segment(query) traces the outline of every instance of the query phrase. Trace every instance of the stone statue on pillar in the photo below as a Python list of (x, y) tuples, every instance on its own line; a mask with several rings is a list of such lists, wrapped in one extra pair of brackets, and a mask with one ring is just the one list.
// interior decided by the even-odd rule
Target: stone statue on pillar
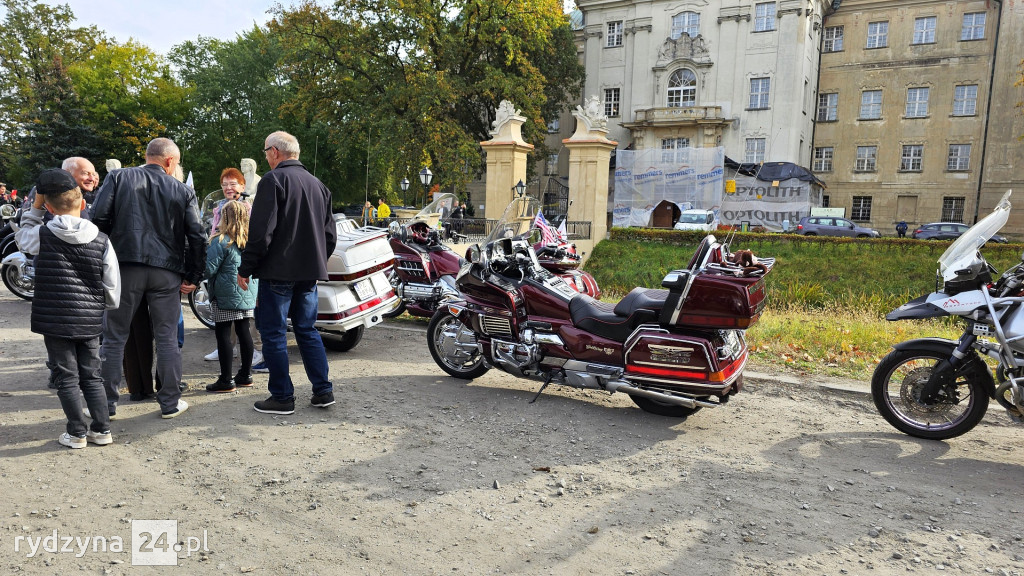
[(583, 105), (577, 105), (576, 109), (572, 113), (577, 120), (576, 131), (569, 140), (604, 138), (608, 133), (607, 124), (609, 119), (604, 113), (600, 99), (596, 96), (592, 96), (585, 100)]
[(490, 133), (493, 139), (480, 143), (487, 157), (486, 195), (485, 204), (485, 217), (494, 219), (500, 216), (512, 198), (512, 188), (519, 181), (527, 181), (527, 155), (535, 147), (523, 140), (521, 127), (528, 119), (521, 115), (511, 102), (503, 99), (496, 110), (495, 117)]
[(255, 198), (257, 185), (260, 180), (260, 176), (256, 174), (257, 164), (255, 160), (250, 158), (241, 158), (240, 169), (246, 182), (245, 185), (244, 194), (246, 194), (251, 198)]

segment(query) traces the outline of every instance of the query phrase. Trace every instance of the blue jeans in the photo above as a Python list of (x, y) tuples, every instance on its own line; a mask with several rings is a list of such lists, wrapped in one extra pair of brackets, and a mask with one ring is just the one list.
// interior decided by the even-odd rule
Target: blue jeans
[(315, 281), (287, 282), (260, 280), (258, 291), (258, 328), (262, 338), (264, 359), (269, 375), (268, 390), (274, 399), (281, 402), (294, 401), (294, 387), (290, 376), (287, 348), (287, 318), (291, 318), (293, 331), (307, 377), (311, 383), (314, 397), (334, 391), (329, 379), (327, 357), (321, 338), (314, 326), (317, 315), (317, 290)]

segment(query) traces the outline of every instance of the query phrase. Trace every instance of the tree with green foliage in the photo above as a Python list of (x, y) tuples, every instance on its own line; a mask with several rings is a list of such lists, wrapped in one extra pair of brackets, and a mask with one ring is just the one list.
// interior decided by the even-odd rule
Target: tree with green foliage
[[(23, 144), (30, 135), (28, 128), (29, 123), (37, 124), (30, 134), (40, 137), (50, 133), (37, 125), (42, 121), (47, 109), (57, 106), (66, 108), (67, 104), (48, 101), (45, 97), (68, 96), (74, 92), (74, 88), (65, 84), (63, 78), (50, 78), (54, 74), (65, 74), (67, 68), (88, 57), (98, 41), (104, 37), (94, 26), (79, 28), (71, 27), (75, 17), (67, 5), (50, 6), (37, 2), (27, 2), (15, 0), (0, 0), (0, 4), (7, 10), (1, 28), (5, 32), (0, 43), (0, 118), (0, 171), (10, 181), (25, 183), (34, 179), (30, 165), (38, 160), (25, 161)], [(47, 147), (45, 141), (31, 144), (41, 151)], [(38, 93), (40, 89), (48, 92), (45, 96)]]
[(487, 139), (500, 100), (509, 99), (528, 119), (523, 136), (544, 154), (543, 138), (547, 122), (578, 95), (585, 71), (578, 61), (569, 21), (558, 0), (511, 2), (504, 0), (341, 0), (328, 9), (310, 0), (290, 9), (280, 9), (270, 27), (285, 49), (282, 72), (294, 83), (297, 97), (286, 106), (296, 114), (315, 120), (328, 128), (332, 144), (343, 154), (369, 142), (368, 155), (375, 188), (395, 190), (402, 176), (417, 184), (415, 174), (423, 163), (430, 164), (440, 186), (458, 191), (484, 166), (479, 143)]
[[(286, 104), (295, 96), (292, 84), (281, 74), (279, 61), (283, 54), (277, 38), (258, 26), (230, 41), (201, 37), (174, 47), (169, 57), (178, 70), (178, 78), (188, 89), (186, 100), (189, 113), (180, 127), (179, 140), (200, 190), (209, 190), (219, 185), (219, 175), (223, 168), (237, 165), (242, 157), (254, 158), (266, 170), (261, 150), (265, 137), (275, 130), (285, 130), (297, 137), (302, 147), (301, 161), (328, 185), (337, 198), (356, 181), (363, 168), (359, 162), (345, 162), (344, 156), (339, 156), (335, 147), (327, 146), (327, 132), (313, 119), (296, 117)], [(362, 185), (357, 189), (362, 197)]]
[(102, 154), (100, 137), (91, 126), (80, 121), (84, 113), (67, 71), (58, 55), (54, 60), (50, 71), (42, 74), (39, 80), (34, 80), (30, 86), (37, 101), (44, 104), (27, 115), (24, 128), (25, 136), (19, 147), (22, 155), (19, 163), (26, 174), (34, 175), (48, 168), (59, 167), (65, 158), (73, 156), (96, 158)]
[(182, 124), (187, 113), (186, 90), (174, 78), (166, 60), (145, 46), (131, 41), (124, 45), (101, 40), (87, 57), (69, 67), (69, 72), (82, 103), (83, 113), (80, 121), (96, 130), (102, 141), (104, 157), (120, 159), (125, 166), (144, 162), (145, 147), (154, 137), (178, 136), (168, 131)]

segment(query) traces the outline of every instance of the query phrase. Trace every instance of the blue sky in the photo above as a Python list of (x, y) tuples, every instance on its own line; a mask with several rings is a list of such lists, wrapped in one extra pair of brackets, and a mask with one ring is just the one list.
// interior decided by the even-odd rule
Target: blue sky
[[(75, 15), (79, 25), (94, 25), (120, 42), (133, 38), (159, 53), (166, 54), (171, 47), (186, 40), (192, 40), (201, 35), (228, 40), (234, 39), (237, 34), (251, 28), (254, 22), (262, 25), (271, 18), (266, 12), (278, 0), (174, 0), (164, 3), (140, 2), (136, 0), (43, 0), (48, 5), (68, 4)], [(568, 10), (574, 7), (574, 0), (562, 0)], [(289, 0), (281, 0), (281, 4), (287, 7), (294, 3)], [(0, 7), (0, 19), (6, 12)]]

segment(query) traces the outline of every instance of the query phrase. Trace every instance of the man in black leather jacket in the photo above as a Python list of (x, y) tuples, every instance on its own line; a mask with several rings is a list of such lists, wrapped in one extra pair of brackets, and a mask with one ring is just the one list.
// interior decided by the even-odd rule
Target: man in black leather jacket
[(91, 219), (108, 236), (118, 256), (122, 277), (121, 305), (115, 310), (108, 311), (101, 350), (102, 370), (111, 416), (116, 414), (124, 348), (132, 319), (139, 305), (148, 302), (157, 349), (157, 373), (162, 384), (158, 397), (163, 418), (175, 418), (189, 407), (181, 398), (181, 355), (177, 340), (177, 327), (180, 311), (180, 293), (190, 293), (201, 280), (205, 265), (206, 240), (194, 191), (171, 176), (180, 161), (180, 151), (172, 140), (157, 137), (147, 145), (145, 165), (109, 172), (98, 191), (92, 208)]

